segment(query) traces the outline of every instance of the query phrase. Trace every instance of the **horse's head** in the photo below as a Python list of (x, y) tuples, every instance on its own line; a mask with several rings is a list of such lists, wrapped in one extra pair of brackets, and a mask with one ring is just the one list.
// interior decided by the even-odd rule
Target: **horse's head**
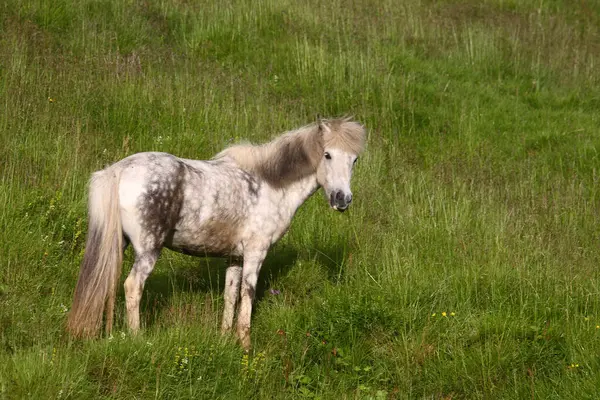
[(352, 201), (352, 194), (350, 186), (353, 168), (364, 145), (365, 131), (360, 124), (346, 120), (335, 120), (331, 121), (319, 121), (319, 128), (323, 136), (323, 154), (317, 169), (317, 181), (323, 188), (330, 205), (334, 209), (342, 212), (346, 210)]
[(317, 178), (318, 182), (323, 188), (330, 205), (334, 209), (342, 212), (346, 210), (352, 201), (352, 193), (350, 187), (350, 183), (354, 165), (358, 159), (357, 155), (338, 148), (326, 148), (324, 152), (323, 158), (317, 170)]

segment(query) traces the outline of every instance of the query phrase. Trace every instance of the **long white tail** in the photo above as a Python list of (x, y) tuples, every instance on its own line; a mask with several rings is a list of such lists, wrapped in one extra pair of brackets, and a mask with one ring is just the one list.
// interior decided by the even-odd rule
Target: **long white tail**
[(67, 326), (68, 331), (75, 337), (88, 337), (97, 335), (101, 327), (104, 311), (106, 311), (106, 333), (110, 332), (112, 328), (116, 290), (121, 271), (123, 252), (123, 236), (119, 205), (119, 187), (121, 167), (116, 164), (104, 170), (94, 173), (89, 184), (88, 217), (88, 229), (86, 246)]

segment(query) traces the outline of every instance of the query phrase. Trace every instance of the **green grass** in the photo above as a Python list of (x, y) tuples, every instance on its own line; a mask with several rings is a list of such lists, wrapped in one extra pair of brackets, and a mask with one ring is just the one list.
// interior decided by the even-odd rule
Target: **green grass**
[[(600, 156), (600, 6), (590, 1), (538, 0), (293, 2), (272, 0), (221, 2), (82, 0), (5, 0), (0, 7), (0, 205), (0, 398), (363, 398), (367, 399), (594, 398), (600, 383)], [(317, 116), (352, 114), (369, 129), (368, 149), (358, 164), (353, 184), (355, 201), (348, 214), (333, 213), (319, 193), (301, 208), (287, 236), (271, 251), (262, 271), (253, 322), (253, 352), (245, 357), (233, 338), (218, 334), (225, 263), (165, 252), (147, 283), (142, 308), (144, 334), (134, 338), (125, 333), (122, 292), (114, 336), (84, 342), (71, 340), (63, 330), (82, 255), (85, 236), (86, 182), (91, 172), (137, 151), (159, 150), (190, 158), (207, 158), (236, 140), (264, 141), (281, 132), (311, 122)], [(132, 256), (127, 252), (124, 273), (128, 272)]]

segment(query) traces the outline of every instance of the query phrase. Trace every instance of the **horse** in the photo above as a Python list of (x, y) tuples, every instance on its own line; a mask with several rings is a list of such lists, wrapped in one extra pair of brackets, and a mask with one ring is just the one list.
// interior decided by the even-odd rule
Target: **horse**
[(135, 334), (140, 330), (139, 306), (144, 285), (164, 247), (179, 252), (196, 256), (228, 257), (229, 263), (225, 275), (224, 306), (221, 328), (223, 334), (231, 331), (238, 300), (237, 336), (241, 345), (247, 352), (250, 348), (250, 328), (252, 307), (260, 268), (270, 247), (286, 233), (297, 210), (321, 186), (332, 209), (342, 212), (353, 202), (350, 183), (354, 165), (365, 144), (366, 130), (361, 124), (348, 118), (339, 118), (319, 121), (286, 133), (263, 145), (241, 144), (230, 146), (209, 160), (182, 159), (168, 153), (154, 152), (136, 153), (92, 174), (89, 185), (88, 208), (88, 229), (85, 249), (66, 329), (75, 338), (98, 336), (104, 320), (107, 335), (112, 331), (116, 291), (121, 273), (124, 249), (131, 243), (135, 256), (133, 266), (124, 283), (127, 322), (130, 333)]

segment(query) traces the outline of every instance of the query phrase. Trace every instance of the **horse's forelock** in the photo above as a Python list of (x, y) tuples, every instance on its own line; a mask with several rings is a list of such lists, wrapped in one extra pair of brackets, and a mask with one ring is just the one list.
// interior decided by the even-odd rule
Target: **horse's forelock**
[(325, 147), (329, 147), (338, 148), (344, 151), (359, 155), (364, 149), (366, 136), (366, 132), (363, 126), (357, 122), (356, 122), (346, 118), (342, 119), (327, 120), (320, 123), (329, 129), (323, 129), (323, 139)]

